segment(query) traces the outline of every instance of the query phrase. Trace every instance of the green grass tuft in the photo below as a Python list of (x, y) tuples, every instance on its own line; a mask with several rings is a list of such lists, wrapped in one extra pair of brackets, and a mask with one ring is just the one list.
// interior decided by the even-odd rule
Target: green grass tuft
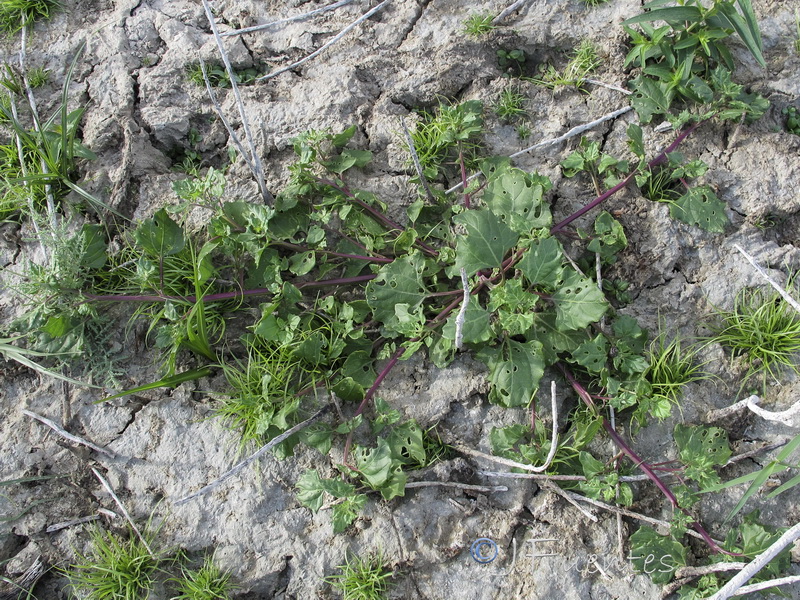
[(13, 34), (21, 30), (24, 24), (29, 25), (38, 21), (49, 20), (53, 14), (62, 8), (62, 3), (57, 0), (0, 0), (0, 28), (9, 34)]
[(176, 586), (178, 595), (172, 597), (171, 600), (228, 600), (235, 587), (230, 580), (230, 574), (222, 571), (214, 563), (211, 557), (207, 557), (201, 567), (196, 570), (182, 568), (182, 577), (171, 580)]
[(342, 574), (327, 577), (326, 581), (336, 589), (342, 592), (344, 600), (384, 600), (389, 587), (389, 580), (392, 576), (392, 572), (385, 563), (382, 553), (362, 558), (363, 557), (354, 556), (347, 559), (344, 565), (338, 567)]
[(466, 35), (477, 38), (486, 34), (495, 29), (495, 27), (492, 23), (494, 15), (487, 13), (481, 14), (471, 14), (464, 22), (464, 28), (463, 30)]

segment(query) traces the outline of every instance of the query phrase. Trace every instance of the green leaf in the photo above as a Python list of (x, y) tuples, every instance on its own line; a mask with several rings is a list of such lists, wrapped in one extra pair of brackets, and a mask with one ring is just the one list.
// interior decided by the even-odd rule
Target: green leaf
[(723, 2), (718, 4), (720, 12), (727, 20), (730, 25), (737, 33), (747, 48), (762, 68), (766, 68), (766, 63), (762, 53), (762, 41), (758, 25), (751, 5), (750, 0), (737, 0), (744, 13), (744, 18), (737, 12), (733, 5)]
[(569, 353), (586, 339), (586, 334), (582, 331), (565, 331), (555, 325), (557, 318), (554, 311), (548, 310), (540, 313), (536, 313), (533, 326), (526, 336), (537, 340), (542, 344), (545, 364), (550, 365), (558, 361), (559, 355)]
[(715, 427), (693, 426), (685, 426), (678, 423), (674, 430), (674, 437), (681, 460), (686, 466), (685, 472), (686, 476), (697, 481), (701, 488), (716, 484), (720, 479), (712, 467), (724, 465), (731, 456), (727, 433), (723, 429)]
[(692, 187), (686, 193), (673, 203), (670, 203), (670, 215), (674, 218), (687, 224), (697, 226), (707, 231), (715, 233), (723, 233), (729, 222), (725, 212), (725, 204), (714, 193), (708, 185)]
[(357, 518), (359, 513), (366, 503), (367, 497), (365, 494), (359, 494), (347, 498), (342, 502), (334, 506), (332, 512), (332, 517), (333, 531), (335, 534), (342, 533)]
[(346, 402), (360, 402), (365, 397), (365, 388), (351, 377), (342, 377), (332, 386), (331, 391), (335, 393), (341, 399)]
[(646, 124), (651, 122), (653, 115), (668, 114), (674, 95), (674, 91), (669, 85), (643, 76), (640, 76), (629, 83), (633, 88), (633, 93), (631, 96), (631, 104), (636, 111), (642, 123)]
[(586, 368), (591, 372), (598, 373), (606, 367), (606, 363), (608, 356), (608, 344), (604, 334), (598, 334), (593, 340), (589, 340), (583, 343), (573, 350), (571, 354), (575, 362)]
[(623, 21), (621, 25), (629, 25), (654, 21), (661, 20), (671, 23), (679, 23), (683, 21), (697, 22), (702, 20), (702, 13), (697, 7), (685, 6), (673, 6), (648, 11)]
[(564, 284), (553, 293), (552, 300), (556, 309), (556, 328), (563, 330), (575, 330), (583, 328), (599, 320), (605, 313), (608, 307), (605, 298), (594, 282), (571, 270), (565, 279)]
[(543, 286), (548, 289), (561, 284), (562, 274), (563, 250), (559, 241), (552, 237), (542, 239), (534, 241), (517, 264), (517, 266), (522, 272), (530, 283), (535, 286)]
[(426, 461), (426, 453), (423, 442), (423, 433), (419, 426), (412, 420), (394, 427), (386, 438), (387, 442), (391, 449), (396, 460), (406, 464), (418, 464), (423, 465)]
[(646, 526), (642, 526), (630, 537), (631, 549), (630, 559), (637, 571), (648, 574), (655, 584), (665, 584), (672, 580), (675, 570), (680, 567), (686, 565), (686, 548), (679, 542), (672, 537), (659, 535), (655, 530)]
[(171, 219), (166, 210), (162, 208), (156, 212), (153, 218), (144, 220), (135, 231), (134, 236), (136, 241), (144, 251), (157, 258), (177, 254), (185, 247), (185, 239), (183, 230), (176, 222)]
[(372, 157), (372, 153), (366, 150), (344, 149), (341, 154), (327, 161), (322, 162), (322, 165), (328, 170), (334, 173), (340, 174), (354, 166), (362, 167), (369, 163)]
[(416, 253), (407, 256), (403, 256), (384, 266), (378, 271), (376, 278), (368, 283), (365, 293), (367, 301), (375, 318), (386, 326), (390, 333), (401, 333), (398, 327), (397, 314), (395, 308), (397, 304), (406, 304), (408, 310), (415, 310), (422, 302), (426, 296), (426, 292), (422, 277), (425, 260), (420, 254)]
[(468, 276), (475, 274), (479, 270), (487, 268), (496, 268), (500, 266), (506, 254), (517, 242), (519, 235), (507, 226), (501, 219), (488, 209), (464, 211), (452, 219), (456, 223), (466, 227), (467, 233), (458, 237), (456, 250), (457, 254), (453, 274), (458, 273), (461, 268), (465, 268)]
[(542, 344), (537, 341), (532, 341), (521, 343), (506, 338), (500, 347), (486, 347), (478, 352), (477, 358), (486, 364), (489, 369), (489, 378), (490, 386), (489, 399), (492, 403), (507, 407), (525, 406), (529, 404), (543, 374), (544, 366)]
[(315, 513), (323, 506), (323, 500), (324, 488), (316, 470), (311, 469), (306, 471), (297, 481), (296, 488), (299, 490), (297, 494), (298, 501), (304, 506), (310, 509)]
[(357, 468), (360, 474), (372, 489), (380, 490), (390, 479), (393, 471), (400, 467), (393, 459), (393, 455), (392, 450), (386, 440), (382, 438), (377, 438), (377, 447), (372, 449), (362, 448), (356, 448), (354, 451), (354, 457)]
[(357, 130), (356, 125), (352, 125), (340, 133), (335, 135), (331, 138), (331, 142), (333, 146), (338, 148), (342, 148), (350, 141)]
[(332, 441), (332, 430), (330, 426), (324, 423), (316, 423), (301, 430), (298, 434), (299, 439), (306, 445), (317, 450), (323, 455), (327, 455), (331, 449)]
[(81, 255), (78, 259), (82, 267), (89, 269), (99, 269), (105, 265), (107, 258), (107, 244), (103, 227), (96, 224), (84, 224), (79, 232), (80, 240)]
[(543, 201), (543, 195), (552, 185), (548, 178), (535, 174), (529, 174), (519, 169), (513, 168), (507, 168), (500, 172), (499, 176), (492, 178), (487, 185), (482, 198), (491, 211), (513, 230), (517, 233), (523, 235), (530, 233), (533, 229), (550, 227), (552, 219), (548, 204)]
[(643, 140), (643, 131), (641, 127), (635, 123), (631, 123), (627, 128), (628, 144), (631, 151), (640, 159), (645, 159), (645, 152)]
[(135, 394), (152, 389), (163, 387), (168, 387), (173, 388), (182, 383), (199, 379), (211, 375), (211, 369), (207, 367), (198, 369), (188, 370), (169, 377), (165, 377), (157, 381), (133, 388), (102, 399), (95, 402), (96, 403), (104, 402), (116, 399), (131, 394)]
[(587, 247), (588, 251), (600, 254), (601, 259), (608, 261), (616, 254), (627, 247), (627, 239), (621, 224), (607, 211), (602, 211), (596, 219), (594, 224), (595, 236), (590, 242)]

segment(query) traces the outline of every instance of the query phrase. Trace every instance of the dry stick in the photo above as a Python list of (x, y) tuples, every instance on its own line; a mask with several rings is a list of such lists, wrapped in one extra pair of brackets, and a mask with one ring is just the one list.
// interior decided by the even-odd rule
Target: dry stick
[(429, 200), (434, 201), (435, 197), (425, 176), (411, 135), (408, 129), (404, 118), (401, 117), (401, 123), (403, 130), (405, 139), (409, 149), (412, 159), (414, 165), (421, 183)]
[[(647, 523), (664, 527), (668, 529), (672, 527), (671, 523), (661, 520), (649, 517), (639, 513), (604, 503), (600, 501), (577, 494), (573, 492), (565, 491), (563, 492), (576, 500), (588, 503), (608, 511), (618, 513), (638, 520)], [(691, 529), (687, 529), (686, 533), (700, 539), (705, 539), (701, 534)]]
[[(513, 159), (526, 153), (560, 143), (561, 142), (581, 134), (605, 122), (618, 117), (632, 110), (632, 107), (628, 106), (609, 113), (593, 121), (574, 127), (561, 136), (538, 143), (510, 155), (509, 158)], [(464, 182), (460, 182), (445, 192), (451, 193), (459, 189), (463, 186)], [(477, 173), (467, 178), (466, 183), (481, 175)]]
[(626, 95), (632, 95), (632, 92), (630, 91), (615, 85), (592, 79), (584, 78), (579, 81), (595, 85), (616, 91)]
[(466, 269), (462, 266), (460, 273), (463, 291), (463, 298), (460, 309), (455, 321), (455, 345), (456, 349), (461, 350), (463, 345), (463, 329), (465, 321), (466, 313), (470, 298), (471, 291), (469, 286), (469, 282), (466, 273)]
[(74, 519), (69, 521), (62, 522), (51, 525), (46, 528), (46, 533), (53, 533), (61, 530), (67, 528), (100, 519), (99, 515), (96, 514)]
[(557, 485), (548, 480), (543, 483), (544, 488), (558, 495), (564, 499), (578, 510), (593, 522), (598, 523), (598, 518), (579, 504)]
[[(488, 477), (493, 477), (515, 479), (528, 479), (540, 481), (559, 481), (578, 482), (587, 481), (587, 477), (582, 475), (557, 475), (524, 473), (503, 472), (487, 471), (477, 471), (477, 474)], [(648, 481), (650, 478), (646, 475), (619, 476), (619, 482), (635, 482)], [(498, 459), (498, 457), (485, 455), (481, 457), (487, 457), (493, 459)]]
[(256, 460), (265, 453), (299, 431), (312, 424), (324, 416), (332, 406), (326, 405), (311, 417), (289, 429), (283, 433), (277, 436), (249, 457), (242, 461), (226, 472), (219, 478), (192, 494), (176, 501), (173, 504), (177, 506), (185, 503), (194, 498), (209, 492)]
[(788, 577), (779, 578), (769, 581), (761, 582), (741, 587), (738, 591), (735, 592), (734, 596), (741, 596), (779, 586), (800, 583), (800, 576), (786, 576)]
[(91, 470), (114, 500), (130, 525), (151, 556), (155, 556), (155, 555), (147, 542), (130, 516), (126, 509), (105, 478), (93, 467)]
[(788, 545), (792, 543), (800, 537), (800, 523), (797, 523), (783, 534), (780, 538), (762, 553), (746, 566), (715, 594), (711, 598), (711, 600), (726, 600), (732, 596), (736, 595), (736, 591), (740, 588), (776, 556)]
[(39, 579), (45, 572), (45, 563), (40, 554), (36, 559), (15, 582), (11, 580), (0, 576), (0, 582), (6, 585), (0, 585), (0, 600), (19, 600), (19, 598), (33, 598), (31, 593), (34, 586)]
[(274, 199), (266, 187), (261, 161), (256, 148), (243, 101), (238, 88), (237, 79), (217, 28), (215, 20), (207, 0), (202, 0), (207, 17), (219, 51), (229, 77), (232, 91), (235, 97), (246, 139), (250, 147), (250, 156), (253, 168), (253, 172), (263, 199), (264, 203), (272, 203)]
[(766, 420), (778, 422), (791, 426), (794, 422), (794, 419), (800, 415), (800, 402), (797, 402), (789, 408), (783, 411), (777, 412), (768, 411), (756, 405), (761, 399), (756, 395), (752, 395), (747, 398), (727, 407), (709, 412), (704, 417), (705, 423), (714, 422), (739, 412), (745, 408)]
[[(281, 68), (258, 78), (257, 81), (266, 80), (277, 76), (285, 72), (293, 69), (314, 58), (344, 37), (351, 30), (365, 20), (380, 10), (392, 0), (385, 0), (378, 5), (341, 30), (337, 35), (318, 49), (305, 57), (287, 66)], [(204, 4), (208, 0), (203, 0)]]
[(228, 132), (234, 144), (251, 172), (255, 172), (255, 167), (251, 161), (231, 123), (227, 119), (223, 113), (222, 108), (216, 97), (207, 74), (205, 63), (201, 57), (200, 65), (207, 91), (212, 102), (215, 111)]
[(222, 37), (226, 37), (245, 34), (266, 29), (289, 22), (302, 20), (340, 7), (350, 3), (354, 0), (340, 0), (333, 4), (326, 6), (304, 13), (288, 17), (264, 24), (244, 28), (228, 32), (222, 34)]
[(492, 24), (495, 25), (502, 21), (504, 19), (510, 14), (516, 10), (520, 8), (530, 0), (517, 0), (505, 9), (492, 20)]
[(86, 446), (110, 458), (114, 458), (116, 454), (104, 448), (75, 435), (71, 434), (57, 425), (56, 423), (44, 417), (30, 411), (22, 409), (22, 413), (46, 425), (61, 436), (77, 444)]
[(508, 491), (508, 486), (484, 486), (465, 484), (454, 482), (424, 481), (418, 481), (416, 482), (408, 482), (405, 486), (406, 489), (413, 488), (432, 487), (436, 486), (445, 487), (451, 487), (468, 491), (489, 492), (503, 492)]
[(703, 575), (719, 572), (723, 572), (740, 569), (748, 563), (732, 562), (730, 563), (718, 563), (697, 567), (688, 566), (678, 568), (674, 575), (675, 579), (661, 589), (661, 598), (665, 599), (682, 587), (694, 579)]
[(753, 257), (737, 244), (733, 245), (748, 261), (757, 271), (781, 296), (789, 304), (800, 314), (800, 304), (789, 295), (787, 291), (775, 281), (765, 272), (763, 268), (759, 266)]

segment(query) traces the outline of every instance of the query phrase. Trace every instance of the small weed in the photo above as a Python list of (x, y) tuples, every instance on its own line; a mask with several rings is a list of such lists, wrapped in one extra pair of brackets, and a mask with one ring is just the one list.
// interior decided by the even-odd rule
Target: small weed
[[(766, 388), (768, 377), (777, 380), (781, 372), (786, 369), (800, 375), (797, 360), (800, 350), (800, 315), (776, 292), (771, 292), (760, 289), (744, 289), (736, 296), (733, 311), (716, 310), (717, 322), (712, 325), (713, 336), (709, 339), (731, 349), (733, 357), (742, 355), (748, 368), (747, 373), (741, 385), (740, 392), (752, 376), (762, 375), (762, 390)], [(796, 275), (791, 277), (786, 287), (797, 298)]]
[(525, 140), (530, 136), (532, 132), (529, 126), (525, 123), (517, 125), (516, 130), (517, 135), (520, 140)]
[(800, 136), (800, 110), (793, 106), (788, 106), (782, 111), (786, 118), (785, 126), (787, 132)]
[(42, 67), (34, 67), (28, 72), (27, 76), (30, 87), (34, 89), (42, 87), (49, 82), (51, 71)]
[(526, 111), (524, 107), (526, 98), (516, 87), (508, 86), (502, 90), (500, 94), (494, 109), (496, 114), (505, 122), (511, 122), (526, 116)]
[(669, 203), (675, 202), (683, 195), (682, 184), (673, 178), (671, 169), (664, 167), (656, 167), (647, 171), (647, 177), (643, 179), (640, 189), (643, 196), (652, 201), (658, 202)]
[(559, 72), (551, 65), (542, 65), (540, 77), (531, 79), (532, 82), (552, 90), (562, 87), (572, 86), (580, 88), (583, 80), (601, 64), (597, 51), (593, 43), (588, 40), (583, 40), (571, 54), (570, 58), (563, 72)]
[(482, 14), (471, 14), (464, 22), (464, 33), (472, 37), (478, 38), (486, 34), (495, 29), (495, 27), (492, 23), (494, 15), (487, 13)]
[(589, 6), (594, 7), (608, 2), (610, 0), (583, 0), (586, 5)]
[(211, 557), (207, 557), (201, 567), (197, 570), (181, 567), (181, 577), (170, 580), (177, 586), (178, 595), (174, 596), (170, 600), (228, 600), (231, 593), (235, 588), (230, 579), (230, 574), (222, 571), (214, 563)]
[(660, 405), (664, 412), (669, 413), (669, 403), (678, 405), (685, 385), (710, 378), (710, 374), (703, 370), (704, 363), (698, 361), (702, 346), (695, 344), (686, 344), (682, 338), (676, 337), (668, 341), (666, 333), (662, 331), (650, 344), (647, 355), (650, 364), (644, 374), (651, 387), (653, 400)]
[(72, 588), (84, 598), (88, 600), (135, 600), (148, 597), (163, 563), (168, 559), (164, 556), (151, 554), (147, 546), (152, 546), (153, 536), (145, 533), (146, 544), (131, 531), (126, 539), (95, 527), (91, 534), (92, 549), (90, 555), (80, 555), (76, 564), (71, 565), (67, 573)]
[(526, 56), (524, 50), (520, 49), (498, 49), (497, 52), (498, 65), (502, 71), (511, 76), (521, 77), (524, 73), (524, 65), (526, 61)]
[[(206, 64), (206, 73), (211, 87), (230, 88), (231, 84), (229, 76), (223, 65)], [(256, 68), (249, 68), (239, 71), (235, 71), (236, 81), (237, 85), (252, 85), (261, 74)], [(205, 87), (205, 82), (201, 65), (198, 63), (186, 66), (186, 75), (188, 80), (195, 85), (199, 87)]]
[(344, 565), (340, 565), (341, 574), (328, 577), (326, 581), (336, 589), (342, 592), (344, 600), (384, 600), (389, 587), (388, 579), (392, 577), (392, 572), (385, 563), (382, 553), (368, 557), (351, 556), (347, 559)]
[(24, 25), (29, 25), (37, 21), (45, 20), (49, 20), (56, 11), (61, 9), (63, 5), (59, 0), (0, 0), (0, 29), (4, 30), (9, 34), (13, 34), (21, 30)]

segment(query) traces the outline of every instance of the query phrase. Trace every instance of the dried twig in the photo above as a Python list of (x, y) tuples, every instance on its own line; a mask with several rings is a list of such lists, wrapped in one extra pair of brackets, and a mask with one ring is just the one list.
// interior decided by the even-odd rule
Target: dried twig
[[(509, 158), (513, 159), (529, 152), (554, 145), (583, 133), (605, 122), (616, 118), (632, 110), (632, 107), (628, 106), (609, 113), (593, 121), (574, 127), (561, 136), (538, 143), (510, 155)], [(462, 181), (447, 190), (446, 193), (451, 193), (461, 188), (466, 183)], [(467, 178), (466, 182), (473, 180), (481, 174), (477, 173)]]
[(757, 395), (752, 395), (730, 406), (708, 412), (704, 417), (705, 423), (717, 421), (739, 412), (746, 408), (755, 414), (766, 420), (783, 423), (792, 426), (800, 415), (800, 400), (789, 408), (783, 411), (775, 412), (766, 410), (757, 405), (760, 399)]
[(226, 70), (237, 105), (246, 139), (250, 147), (250, 153), (251, 169), (256, 180), (264, 202), (272, 203), (274, 199), (266, 187), (262, 164), (254, 142), (243, 100), (239, 92), (236, 75), (232, 67), (217, 27), (215, 19), (207, 0), (202, 0), (205, 12)]
[(110, 458), (114, 458), (115, 454), (113, 452), (86, 440), (78, 436), (71, 434), (57, 425), (56, 423), (42, 416), (27, 410), (22, 410), (23, 414), (32, 418), (46, 425), (62, 437), (75, 443), (86, 446)]
[(294, 69), (317, 56), (344, 37), (351, 30), (380, 10), (392, 0), (384, 0), (379, 4), (340, 31), (336, 36), (327, 42), (318, 49), (305, 57), (291, 64), (271, 72), (256, 79), (261, 81), (275, 77), (287, 71)]
[(707, 574), (741, 569), (747, 563), (735, 562), (728, 563), (715, 563), (697, 567), (691, 566), (679, 567), (674, 574), (675, 579), (661, 589), (661, 598), (666, 598), (691, 581), (696, 578)]
[(606, 83), (601, 81), (587, 78), (584, 78), (579, 81), (602, 87), (616, 91), (626, 95), (630, 95), (633, 93), (631, 91), (615, 85)]
[(753, 593), (784, 585), (791, 585), (800, 583), (800, 576), (788, 576), (785, 577), (743, 586), (736, 591), (733, 595), (736, 596), (742, 596)]
[(509, 15), (520, 8), (531, 0), (517, 0), (506, 8), (500, 13), (492, 20), (492, 24), (495, 25), (499, 23), (503, 20)]
[[(554, 475), (544, 474), (522, 473), (484, 471), (477, 471), (477, 474), (488, 477), (494, 477), (514, 479), (527, 479), (543, 481), (569, 481), (578, 482), (588, 480), (584, 475)], [(630, 475), (628, 476), (620, 476), (618, 481), (625, 482), (632, 482), (647, 481), (651, 479), (646, 475)], [(499, 458), (497, 457), (488, 457), (491, 458)]]
[(339, 0), (338, 2), (304, 13), (287, 17), (271, 22), (265, 24), (257, 25), (223, 33), (221, 37), (226, 37), (245, 34), (263, 30), (279, 25), (290, 22), (303, 20), (322, 13), (330, 11), (345, 5), (350, 4), (354, 0)]
[(46, 533), (52, 533), (74, 526), (100, 519), (100, 515), (95, 514), (58, 523), (51, 525), (46, 528)]
[(787, 531), (769, 547), (746, 566), (715, 594), (710, 598), (713, 600), (726, 600), (735, 595), (738, 590), (786, 547), (800, 537), (800, 523), (797, 523)]
[(543, 487), (561, 497), (573, 506), (593, 522), (597, 523), (598, 519), (596, 516), (584, 508), (557, 485), (550, 481), (544, 481)]
[(418, 154), (415, 147), (413, 139), (406, 125), (405, 119), (401, 118), (401, 123), (403, 130), (405, 139), (409, 149), (415, 169), (422, 185), (425, 190), (427, 198), (432, 201), (434, 201), (435, 197), (425, 176), (422, 167)]
[(456, 349), (461, 350), (463, 345), (463, 329), (465, 321), (466, 313), (469, 304), (470, 296), (470, 290), (469, 283), (466, 272), (466, 270), (463, 266), (460, 271), (463, 293), (463, 298), (460, 309), (455, 321), (455, 345)]
[(91, 468), (93, 473), (101, 483), (106, 490), (111, 496), (120, 509), (123, 515), (130, 525), (150, 555), (155, 556), (147, 541), (138, 528), (121, 501), (115, 493), (105, 478), (94, 468)]
[(196, 492), (174, 502), (174, 505), (180, 505), (185, 503), (192, 499), (209, 492), (256, 460), (265, 453), (299, 431), (312, 424), (324, 416), (332, 405), (326, 405), (311, 417), (300, 423), (274, 438), (249, 457), (242, 461), (226, 472), (220, 477), (211, 483), (205, 486)]
[(759, 266), (753, 257), (737, 244), (733, 245), (769, 284), (779, 293), (781, 297), (799, 313), (800, 313), (800, 302), (796, 301), (788, 292), (766, 273), (763, 268)]
[(508, 491), (508, 486), (483, 486), (466, 484), (455, 482), (425, 481), (418, 481), (416, 482), (408, 482), (405, 486), (406, 489), (412, 488), (431, 487), (437, 486), (442, 487), (450, 487), (470, 491), (474, 491), (487, 493), (492, 492), (503, 492)]

